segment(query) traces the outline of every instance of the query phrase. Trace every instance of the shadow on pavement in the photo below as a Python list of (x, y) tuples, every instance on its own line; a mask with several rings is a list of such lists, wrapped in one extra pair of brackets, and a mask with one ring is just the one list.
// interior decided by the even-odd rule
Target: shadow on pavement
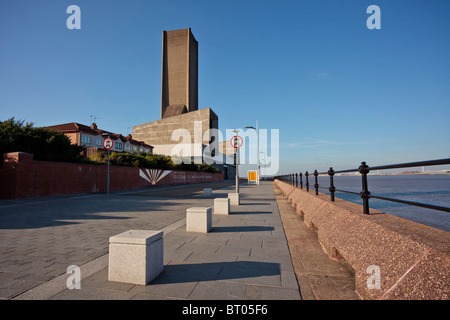
[(234, 211), (229, 214), (231, 215), (250, 215), (267, 214), (272, 214), (272, 212), (270, 211), (238, 211), (236, 212)]
[(225, 226), (223, 227), (212, 227), (211, 231), (209, 231), (213, 233), (232, 232), (248, 232), (269, 231), (273, 231), (275, 227), (267, 226)]
[(237, 262), (225, 262), (203, 263), (191, 264), (165, 265), (162, 273), (154, 280), (149, 284), (158, 284), (181, 283), (190, 282), (209, 281), (251, 278), (269, 276), (276, 276), (280, 275), (280, 268), (278, 263), (259, 262), (249, 261), (241, 261)]

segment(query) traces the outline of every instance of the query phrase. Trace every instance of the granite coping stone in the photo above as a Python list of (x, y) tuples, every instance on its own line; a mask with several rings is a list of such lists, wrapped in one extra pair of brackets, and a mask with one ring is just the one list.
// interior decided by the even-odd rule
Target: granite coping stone
[[(298, 213), (304, 218), (304, 222), (308, 227), (317, 231), (320, 243), (331, 259), (347, 261), (355, 271), (355, 284), (356, 292), (364, 299), (449, 299), (450, 281), (448, 276), (450, 272), (450, 233), (372, 209), (369, 215), (362, 214), (362, 206), (336, 198), (335, 202), (329, 201), (329, 196), (320, 193), (316, 195), (294, 187), (286, 183), (276, 180), (277, 185)], [(367, 283), (373, 279), (373, 274), (367, 271), (374, 267), (378, 268), (381, 284), (379, 288), (369, 288)]]

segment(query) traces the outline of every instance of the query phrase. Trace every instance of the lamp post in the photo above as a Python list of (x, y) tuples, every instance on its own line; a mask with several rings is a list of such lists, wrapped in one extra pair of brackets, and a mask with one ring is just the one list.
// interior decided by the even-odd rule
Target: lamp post
[(264, 152), (263, 151), (259, 152), (262, 153), (264, 156), (263, 160), (264, 158), (264, 166), (266, 163), (266, 157)]
[(251, 126), (247, 126), (246, 128), (248, 128), (256, 130), (257, 140), (257, 183), (259, 186), (260, 182), (260, 172), (259, 155), (259, 136), (258, 121), (256, 121), (256, 128)]
[[(240, 193), (239, 192), (239, 181), (238, 164), (239, 161), (238, 156), (238, 151), (236, 138), (234, 141), (235, 153), (236, 175), (235, 181), (236, 187), (236, 194)], [(239, 130), (237, 129), (233, 130), (237, 137)]]

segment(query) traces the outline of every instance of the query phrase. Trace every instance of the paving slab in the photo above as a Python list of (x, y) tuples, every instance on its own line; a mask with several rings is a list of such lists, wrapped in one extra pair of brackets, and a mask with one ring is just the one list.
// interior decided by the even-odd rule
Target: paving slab
[[(355, 273), (349, 264), (344, 262), (331, 260), (322, 248), (318, 240), (317, 232), (308, 228), (304, 222), (302, 216), (298, 215), (296, 211), (282, 194), (280, 189), (274, 183), (274, 192), (280, 211), (288, 246), (291, 256), (291, 260), (300, 289), (301, 296), (303, 300), (359, 300), (358, 296), (355, 292)], [(258, 288), (254, 288), (254, 297), (258, 296), (265, 297), (266, 292), (262, 291)], [(271, 244), (267, 241), (268, 246), (276, 246), (276, 244)], [(282, 246), (285, 251), (282, 241), (278, 245)]]
[[(278, 209), (271, 182), (266, 182), (259, 185), (241, 185), (241, 206), (232, 207), (229, 216), (213, 216), (213, 227), (208, 234), (186, 232), (184, 215), (187, 207), (212, 205), (214, 196), (223, 197), (234, 187), (213, 189), (213, 198), (194, 196), (182, 198), (175, 204), (176, 198), (171, 194), (172, 203), (165, 209), (162, 203), (154, 206), (156, 218), (166, 218), (165, 223), (159, 223), (164, 232), (164, 268), (162, 273), (148, 285), (134, 285), (111, 282), (107, 280), (107, 263), (101, 268), (81, 279), (81, 290), (64, 288), (60, 283), (60, 290), (46, 299), (59, 300), (126, 299), (136, 300), (181, 299), (203, 300), (262, 299), (278, 298), (287, 299), (300, 299), (300, 294)], [(143, 219), (148, 215), (137, 213), (129, 209), (119, 214), (120, 217), (131, 217), (141, 223), (147, 223), (152, 231), (158, 223), (157, 219), (151, 224)], [(118, 228), (104, 227), (110, 231), (102, 234), (110, 236), (113, 231), (119, 229), (120, 233), (133, 224), (128, 223), (126, 227)], [(142, 194), (138, 195), (126, 194), (127, 199), (145, 198)], [(61, 274), (59, 281), (67, 279), (68, 274)], [(107, 261), (108, 252), (100, 256)], [(159, 211), (166, 212), (166, 215), (158, 215)], [(16, 298), (26, 297), (26, 292)], [(112, 223), (109, 219), (102, 224)], [(180, 211), (179, 216), (175, 213), (176, 209)], [(71, 253), (77, 253), (76, 247)], [(88, 235), (83, 234), (93, 241)]]
[[(352, 272), (344, 264), (328, 259), (317, 241), (317, 235), (306, 227), (301, 218), (273, 185), (266, 181), (258, 185), (240, 185), (241, 206), (231, 206), (229, 216), (212, 215), (212, 228), (208, 234), (186, 232), (186, 208), (200, 206), (212, 206), (214, 197), (224, 197), (235, 188), (231, 185), (221, 184), (213, 185), (213, 197), (202, 197), (203, 187), (168, 188), (106, 195), (92, 195), (77, 197), (65, 197), (54, 199), (0, 203), (0, 299), (100, 300), (171, 300), (175, 299), (202, 300), (273, 300), (326, 299), (355, 299)], [(163, 230), (164, 234), (164, 271), (148, 285), (126, 284), (108, 281), (108, 237), (133, 229)], [(79, 265), (81, 270), (81, 289), (68, 289), (66, 282), (69, 276), (66, 272), (68, 265)]]
[[(31, 290), (59, 277), (68, 278), (67, 267), (71, 265), (82, 266), (108, 253), (108, 238), (128, 230), (137, 229), (159, 230), (171, 225), (171, 232), (179, 227), (178, 222), (184, 218), (186, 209), (193, 206), (209, 205), (211, 199), (193, 198), (197, 194), (203, 191), (203, 186), (193, 186), (154, 188), (106, 194), (97, 194), (0, 201), (0, 299), (10, 299), (21, 296)], [(226, 182), (209, 184), (214, 189), (220, 189), (233, 184)]]

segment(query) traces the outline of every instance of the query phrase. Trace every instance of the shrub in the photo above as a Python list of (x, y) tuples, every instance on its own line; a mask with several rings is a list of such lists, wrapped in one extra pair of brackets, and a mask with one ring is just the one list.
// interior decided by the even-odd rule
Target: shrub
[(11, 152), (25, 152), (33, 154), (35, 160), (71, 162), (79, 162), (83, 157), (84, 148), (75, 144), (71, 144), (70, 139), (62, 133), (55, 130), (37, 127), (33, 127), (33, 123), (28, 123), (24, 124), (24, 121), (17, 121), (12, 118), (0, 123), (0, 154)]
[[(220, 170), (209, 164), (204, 163), (200, 164), (193, 164), (195, 163), (185, 164), (183, 161), (179, 164), (174, 164), (171, 157), (163, 155), (144, 153), (142, 152), (138, 154), (112, 152), (110, 155), (110, 164), (120, 166), (128, 166), (146, 168), (150, 168), (172, 170), (197, 171), (215, 173), (220, 173)], [(107, 157), (104, 152), (100, 152), (90, 157), (90, 161), (97, 163), (106, 163)]]

